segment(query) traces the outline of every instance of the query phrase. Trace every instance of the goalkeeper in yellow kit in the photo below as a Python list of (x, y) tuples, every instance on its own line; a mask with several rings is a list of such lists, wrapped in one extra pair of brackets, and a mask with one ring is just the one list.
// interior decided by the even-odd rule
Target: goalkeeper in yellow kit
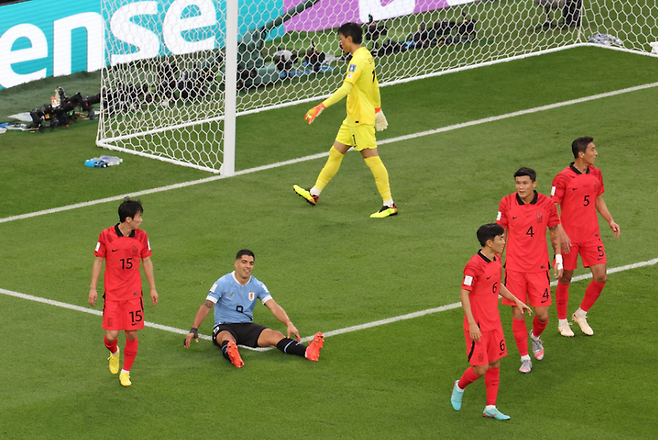
[(381, 131), (387, 128), (388, 124), (382, 111), (379, 87), (375, 71), (375, 64), (372, 56), (367, 48), (361, 46), (362, 38), (362, 27), (355, 23), (345, 23), (338, 30), (342, 52), (352, 54), (343, 85), (327, 99), (307, 112), (305, 118), (310, 125), (324, 109), (347, 97), (346, 107), (347, 113), (329, 153), (329, 158), (320, 173), (314, 186), (310, 189), (305, 189), (297, 185), (293, 186), (294, 191), (312, 205), (317, 204), (320, 193), (338, 171), (345, 153), (352, 147), (361, 153), (366, 163), (373, 173), (377, 188), (383, 200), (383, 207), (371, 215), (372, 218), (383, 218), (398, 214), (398, 210), (392, 198), (387, 170), (378, 154), (374, 130)]

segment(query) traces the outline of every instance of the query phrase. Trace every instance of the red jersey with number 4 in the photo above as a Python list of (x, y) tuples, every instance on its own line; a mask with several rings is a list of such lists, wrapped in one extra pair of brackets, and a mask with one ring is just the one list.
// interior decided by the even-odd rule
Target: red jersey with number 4
[(142, 258), (148, 257), (152, 254), (146, 232), (140, 229), (135, 230), (128, 236), (124, 236), (119, 229), (118, 224), (102, 231), (95, 249), (94, 255), (105, 259), (104, 288), (105, 300), (114, 301), (124, 301), (133, 298), (141, 297), (142, 289), (140, 270), (140, 262)]
[(548, 197), (535, 191), (533, 200), (526, 205), (515, 192), (503, 198), (500, 203), (496, 222), (508, 231), (505, 266), (506, 269), (521, 272), (541, 272), (550, 269), (550, 264), (546, 236), (546, 228), (558, 225), (560, 221), (554, 202)]
[[(471, 258), (464, 269), (464, 276), (461, 288), (469, 291), (469, 298), (471, 306), (471, 311), (475, 320), (478, 324), (481, 331), (488, 331), (501, 327), (501, 323), (498, 308), (499, 291), (500, 287), (502, 266), (499, 258), (495, 257), (491, 261), (479, 251)], [(468, 329), (468, 321), (464, 316), (464, 328)]]
[(573, 163), (557, 175), (553, 181), (551, 195), (554, 202), (560, 204), (560, 217), (564, 230), (573, 243), (585, 244), (600, 241), (599, 228), (596, 207), (596, 198), (605, 192), (601, 173), (599, 169), (590, 165), (586, 173), (582, 173), (574, 167)]

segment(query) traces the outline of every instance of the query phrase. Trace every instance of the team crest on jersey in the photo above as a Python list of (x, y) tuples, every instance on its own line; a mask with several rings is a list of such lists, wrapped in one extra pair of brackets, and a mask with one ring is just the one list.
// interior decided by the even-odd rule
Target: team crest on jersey
[(133, 256), (137, 256), (138, 254), (138, 248), (137, 246), (133, 246), (132, 248), (133, 254)]
[(348, 70), (348, 72), (355, 72), (356, 70), (356, 64), (350, 64)]
[(255, 297), (255, 292), (251, 291), (250, 291), (248, 295), (249, 302), (250, 301), (254, 301)]
[(543, 214), (540, 212), (539, 211), (536, 215), (537, 219), (537, 223), (542, 223), (543, 219)]

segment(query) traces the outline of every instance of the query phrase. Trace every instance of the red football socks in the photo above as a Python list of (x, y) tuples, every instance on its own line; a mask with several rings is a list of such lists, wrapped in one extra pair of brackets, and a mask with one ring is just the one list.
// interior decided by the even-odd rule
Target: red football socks
[(536, 315), (535, 315), (533, 319), (533, 328), (532, 332), (535, 337), (539, 337), (543, 331), (544, 331), (547, 326), (548, 322), (548, 318), (547, 320), (543, 322), (538, 319)]
[(499, 387), (499, 378), (500, 368), (490, 368), (486, 371), (485, 375), (486, 397), (487, 395), (486, 404), (495, 406)]
[(124, 361), (123, 370), (130, 371), (131, 368), (136, 356), (138, 349), (138, 338), (131, 340), (126, 340), (126, 344), (124, 350)]
[(118, 339), (117, 341), (117, 339), (113, 340), (115, 341), (109, 342), (106, 336), (104, 336), (104, 343), (107, 349), (113, 354), (117, 352)]
[(556, 299), (556, 307), (558, 319), (567, 319), (567, 311), (569, 292), (569, 286), (558, 282), (555, 293)]
[(459, 388), (463, 389), (467, 386), (475, 381), (480, 378), (474, 371), (473, 367), (469, 367), (464, 373), (458, 383)]
[(606, 283), (599, 283), (592, 280), (586, 289), (585, 295), (580, 307), (583, 310), (587, 312), (594, 304), (599, 297)]
[(521, 356), (528, 355), (528, 340), (527, 342), (528, 334), (526, 324), (524, 319), (518, 320), (513, 318), (512, 323), (513, 335), (518, 349)]

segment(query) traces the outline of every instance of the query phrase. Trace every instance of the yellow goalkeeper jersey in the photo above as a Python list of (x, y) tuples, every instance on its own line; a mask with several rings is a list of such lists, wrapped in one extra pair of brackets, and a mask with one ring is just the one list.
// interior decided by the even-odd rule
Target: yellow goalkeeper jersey
[(344, 81), (352, 84), (353, 86), (347, 97), (346, 105), (347, 115), (347, 120), (351, 123), (359, 125), (363, 124), (374, 125), (375, 121), (375, 108), (381, 107), (381, 101), (379, 87), (375, 71), (375, 65), (373, 57), (366, 47), (362, 47), (355, 51), (347, 69), (346, 77)]

